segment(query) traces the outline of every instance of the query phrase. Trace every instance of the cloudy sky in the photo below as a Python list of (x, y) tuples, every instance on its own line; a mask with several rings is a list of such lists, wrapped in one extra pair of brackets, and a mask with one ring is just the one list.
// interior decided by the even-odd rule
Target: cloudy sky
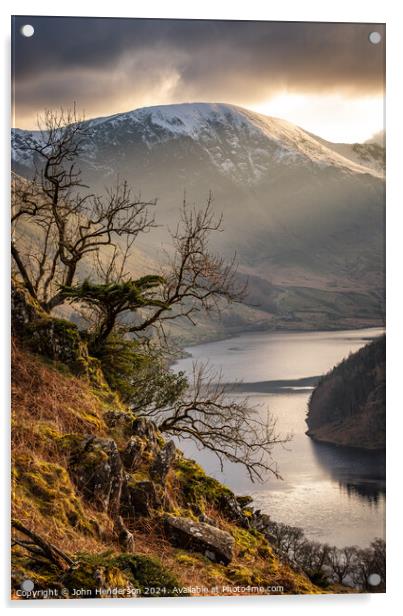
[[(232, 103), (289, 120), (325, 138), (336, 141), (363, 141), (383, 128), (384, 54), (384, 27), (378, 24), (338, 24), (121, 19), (54, 17), (28, 17), (15, 17), (13, 26), (14, 125), (23, 128), (35, 128), (37, 114), (47, 107), (70, 106), (74, 100), (88, 118), (121, 112), (144, 106), (195, 101), (222, 102)], [(31, 38), (22, 37), (21, 30), (23, 24), (32, 24), (36, 31)], [(369, 43), (368, 34), (374, 31), (382, 33), (382, 40), (377, 46)]]

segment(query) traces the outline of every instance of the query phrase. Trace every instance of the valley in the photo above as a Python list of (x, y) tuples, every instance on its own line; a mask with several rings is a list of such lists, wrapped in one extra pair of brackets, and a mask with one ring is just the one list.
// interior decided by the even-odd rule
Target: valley
[[(169, 249), (168, 229), (176, 219), (184, 196), (190, 207), (204, 204), (211, 190), (216, 213), (223, 216), (223, 231), (212, 236), (212, 248), (229, 259), (236, 253), (239, 279), (249, 285), (244, 305), (234, 305), (218, 319), (206, 321), (204, 316), (197, 321), (197, 334), (186, 326), (177, 333), (187, 343), (220, 337), (251, 329), (308, 330), (382, 326), (384, 311), (384, 182), (382, 166), (383, 147), (356, 147), (330, 143), (283, 120), (268, 117), (233, 105), (200, 103), (145, 108), (84, 122), (88, 133), (79, 162), (84, 181), (101, 194), (120, 177), (125, 179), (144, 200), (158, 199), (155, 211), (157, 227), (137, 244), (130, 265), (134, 275), (156, 271), (164, 259), (163, 250)], [(27, 131), (13, 129), (13, 172), (29, 178), (36, 163), (20, 146)], [(40, 141), (40, 134), (33, 131), (30, 137)]]

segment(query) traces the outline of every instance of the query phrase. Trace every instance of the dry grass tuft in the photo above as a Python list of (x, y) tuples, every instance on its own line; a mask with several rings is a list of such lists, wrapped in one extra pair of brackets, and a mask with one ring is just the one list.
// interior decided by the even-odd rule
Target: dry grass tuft
[(31, 451), (45, 459), (52, 459), (55, 454), (55, 448), (58, 438), (65, 434), (96, 434), (100, 436), (106, 434), (107, 428), (103, 419), (104, 406), (102, 401), (91, 389), (87, 382), (68, 373), (62, 373), (53, 364), (46, 365), (42, 359), (22, 349), (13, 341), (12, 350), (12, 442), (13, 456), (20, 452), (25, 454)]

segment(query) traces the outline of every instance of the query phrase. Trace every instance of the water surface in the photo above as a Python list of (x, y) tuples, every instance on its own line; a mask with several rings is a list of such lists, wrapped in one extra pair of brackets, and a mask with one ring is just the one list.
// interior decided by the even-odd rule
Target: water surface
[(253, 404), (259, 404), (263, 413), (267, 407), (277, 420), (277, 430), (283, 434), (293, 432), (293, 440), (284, 446), (276, 445), (272, 452), (283, 479), (268, 477), (263, 484), (252, 483), (247, 475), (239, 465), (226, 463), (222, 472), (218, 460), (211, 452), (200, 450), (190, 441), (182, 441), (180, 445), (187, 455), (197, 460), (209, 473), (228, 485), (238, 494), (251, 494), (255, 505), (276, 520), (303, 527), (307, 537), (340, 546), (355, 544), (366, 547), (374, 537), (384, 537), (385, 497), (385, 463), (383, 454), (314, 443), (305, 433), (307, 427), (305, 421), (307, 406), (311, 388), (297, 384), (291, 388), (268, 393), (263, 384), (268, 381), (291, 381), (324, 374), (350, 353), (356, 351), (374, 337), (383, 333), (382, 329), (374, 329), (333, 332), (285, 333), (246, 333), (227, 340), (203, 344), (185, 349), (191, 356), (176, 362), (174, 369), (190, 373), (195, 361), (208, 362), (209, 366), (222, 372), (223, 381), (233, 383), (240, 380), (247, 384), (248, 396)]

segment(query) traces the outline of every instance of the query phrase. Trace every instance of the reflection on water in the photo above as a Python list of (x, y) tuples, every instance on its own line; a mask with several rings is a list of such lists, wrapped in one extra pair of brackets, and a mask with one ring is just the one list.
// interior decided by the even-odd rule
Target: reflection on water
[(326, 470), (333, 480), (338, 482), (340, 486), (346, 490), (348, 496), (357, 496), (376, 504), (385, 496), (386, 489), (385, 474), (385, 452), (376, 451), (372, 452), (345, 447), (339, 447), (318, 442), (310, 441), (312, 450), (318, 464)]
[(245, 334), (234, 339), (201, 345), (186, 349), (193, 357), (178, 361), (174, 369), (190, 371), (194, 360), (208, 361), (210, 365), (222, 371), (226, 382), (242, 379), (249, 384), (257, 383), (256, 392), (248, 385), (251, 403), (261, 405), (262, 413), (267, 406), (277, 419), (277, 428), (282, 434), (293, 432), (293, 440), (284, 447), (278, 445), (272, 453), (284, 480), (279, 481), (269, 476), (263, 484), (253, 484), (245, 472), (237, 465), (226, 463), (222, 471), (215, 455), (205, 450), (200, 450), (189, 441), (181, 441), (180, 446), (186, 454), (200, 462), (207, 472), (227, 484), (236, 492), (252, 495), (256, 506), (276, 520), (302, 527), (310, 538), (340, 546), (355, 544), (366, 547), (374, 537), (384, 537), (385, 499), (385, 455), (378, 452), (368, 452), (313, 442), (305, 433), (307, 427), (305, 421), (309, 391), (266, 393), (260, 385), (265, 381), (299, 379), (325, 373), (351, 352), (361, 347), (372, 337), (381, 334), (382, 330), (360, 330), (362, 331), (265, 334)]

